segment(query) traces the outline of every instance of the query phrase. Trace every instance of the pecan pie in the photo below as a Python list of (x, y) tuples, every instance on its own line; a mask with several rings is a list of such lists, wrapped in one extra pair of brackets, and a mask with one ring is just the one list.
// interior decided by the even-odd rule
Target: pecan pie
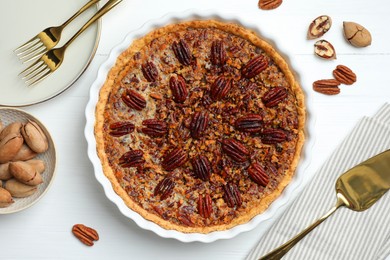
[(104, 173), (111, 182), (114, 190), (124, 201), (128, 207), (164, 228), (187, 232), (207, 233), (218, 230), (225, 230), (246, 222), (265, 210), (281, 193), (292, 177), (300, 157), (300, 153), (304, 140), (304, 124), (305, 118), (304, 97), (301, 89), (283, 58), (267, 43), (251, 31), (234, 24), (209, 20), (184, 22), (160, 28), (133, 42), (118, 58), (101, 89), (96, 112), (95, 134), (97, 142), (97, 150), (103, 166)]

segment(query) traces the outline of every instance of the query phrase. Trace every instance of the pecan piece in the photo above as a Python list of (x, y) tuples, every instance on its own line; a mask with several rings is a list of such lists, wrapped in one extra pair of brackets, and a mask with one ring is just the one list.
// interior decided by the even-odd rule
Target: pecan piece
[(166, 134), (168, 130), (167, 124), (164, 121), (155, 119), (147, 119), (142, 122), (142, 125), (145, 126), (141, 131), (145, 134), (150, 136), (153, 137), (160, 137)]
[(321, 80), (318, 80), (314, 82), (313, 83), (313, 90), (320, 93), (328, 95), (335, 95), (340, 93), (340, 89), (339, 87), (340, 83), (338, 80), (332, 79), (325, 79)]
[(235, 161), (238, 162), (244, 162), (247, 160), (250, 153), (248, 149), (240, 142), (234, 139), (230, 138), (231, 139), (224, 139), (222, 142), (222, 150), (231, 158)]
[(346, 66), (342, 65), (338, 65), (334, 71), (333, 69), (333, 75), (338, 82), (348, 85), (351, 85), (356, 82), (356, 75), (351, 69)]
[(268, 60), (262, 55), (260, 55), (256, 57), (251, 59), (247, 64), (242, 67), (241, 73), (244, 78), (250, 79), (256, 76), (262, 72), (262, 71), (268, 67)]
[(280, 143), (287, 140), (287, 135), (285, 131), (280, 129), (268, 128), (269, 129), (264, 129), (261, 133), (261, 137), (262, 143), (267, 144), (273, 144)]
[(200, 195), (199, 194), (197, 207), (199, 215), (203, 217), (204, 218), (209, 218), (211, 215), (213, 210), (212, 205), (212, 200), (209, 194), (206, 193), (202, 198), (202, 195)]
[(258, 184), (265, 187), (269, 182), (269, 177), (266, 172), (264, 168), (259, 164), (257, 163), (253, 163), (248, 169), (248, 174), (251, 179)]
[(225, 49), (224, 42), (221, 40), (214, 40), (211, 47), (211, 52), (210, 59), (212, 64), (215, 65), (219, 65), (221, 66), (225, 64), (227, 59), (226, 51)]
[(117, 137), (119, 137), (130, 133), (133, 132), (135, 127), (134, 124), (133, 124), (129, 122), (117, 122), (110, 124), (109, 128), (110, 130), (109, 134), (112, 136)]
[(173, 76), (170, 78), (169, 82), (169, 86), (173, 96), (173, 100), (177, 103), (183, 103), (186, 99), (188, 95), (188, 92), (186, 87), (186, 83), (183, 77), (179, 75), (177, 77)]
[(175, 185), (175, 182), (173, 181), (171, 176), (166, 176), (165, 178), (160, 181), (157, 185), (154, 190), (154, 196), (160, 195), (160, 200), (164, 200), (169, 197), (169, 196), (172, 192)]
[(119, 165), (124, 168), (133, 167), (137, 167), (143, 164), (144, 164), (145, 161), (143, 157), (143, 153), (142, 150), (130, 150), (122, 155), (119, 159)]
[(187, 162), (188, 158), (188, 156), (186, 152), (179, 147), (177, 147), (173, 149), (165, 154), (162, 162), (162, 166), (165, 170), (170, 171), (171, 171), (181, 166)]
[(182, 39), (180, 39), (179, 42), (174, 41), (172, 45), (172, 48), (176, 57), (179, 61), (182, 64), (186, 66), (190, 65), (191, 63), (192, 58), (191, 56), (191, 52), (187, 43)]
[(228, 207), (232, 208), (234, 207), (238, 207), (242, 205), (242, 201), (240, 192), (236, 184), (232, 183), (233, 182), (229, 182), (223, 186), (224, 193), (223, 197), (228, 206)]
[(191, 136), (196, 139), (197, 139), (201, 137), (205, 131), (208, 125), (209, 117), (209, 115), (207, 111), (198, 111), (194, 113), (190, 126), (191, 134)]
[(144, 97), (140, 94), (133, 90), (127, 89), (127, 90), (123, 92), (122, 97), (123, 102), (129, 107), (139, 111), (146, 107), (146, 101)]
[(275, 9), (281, 5), (283, 1), (281, 0), (259, 0), (258, 5), (260, 9), (265, 10), (270, 10)]
[(332, 22), (331, 18), (329, 16), (325, 15), (321, 15), (312, 21), (309, 27), (307, 34), (307, 38), (310, 39), (314, 39), (318, 38), (322, 36), (331, 28)]
[(94, 241), (98, 241), (99, 240), (99, 236), (97, 232), (97, 231), (92, 228), (86, 226), (82, 224), (75, 224), (72, 228), (72, 232), (76, 238), (77, 238), (83, 243), (88, 246), (92, 246), (94, 245)]
[(262, 120), (262, 116), (258, 114), (249, 114), (239, 118), (235, 121), (235, 128), (240, 131), (245, 132), (253, 133), (261, 131), (262, 127), (263, 127)]
[(198, 178), (204, 181), (208, 181), (210, 178), (211, 166), (209, 161), (206, 156), (202, 155), (200, 155), (196, 157), (191, 161), (193, 172), (194, 177)]
[(223, 76), (221, 76), (217, 78), (211, 86), (210, 95), (213, 100), (220, 100), (226, 96), (230, 90), (233, 84), (233, 79), (228, 79)]
[(271, 107), (275, 106), (285, 99), (287, 96), (287, 91), (285, 88), (281, 87), (274, 87), (265, 93), (261, 99), (266, 107)]
[(324, 59), (336, 59), (336, 53), (335, 49), (331, 43), (325, 40), (318, 40), (314, 45), (314, 51), (317, 56)]
[(158, 70), (154, 63), (150, 61), (145, 63), (141, 66), (141, 68), (142, 72), (146, 80), (150, 82), (155, 82), (158, 78)]

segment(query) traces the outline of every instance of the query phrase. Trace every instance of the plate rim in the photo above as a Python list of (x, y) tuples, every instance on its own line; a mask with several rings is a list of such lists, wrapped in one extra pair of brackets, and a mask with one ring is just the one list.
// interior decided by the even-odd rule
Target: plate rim
[[(301, 77), (295, 68), (297, 68), (280, 45), (275, 43), (268, 35), (261, 30), (259, 25), (246, 22), (234, 15), (224, 13), (214, 10), (205, 10), (190, 9), (183, 12), (170, 12), (161, 17), (147, 21), (140, 28), (131, 31), (127, 33), (123, 40), (112, 48), (107, 58), (100, 66), (95, 81), (92, 83), (89, 94), (89, 99), (85, 111), (86, 122), (84, 133), (88, 146), (88, 156), (93, 166), (95, 177), (102, 186), (107, 198), (116, 205), (121, 213), (125, 216), (131, 219), (141, 228), (152, 231), (158, 235), (165, 238), (173, 238), (183, 242), (202, 242), (207, 243), (222, 239), (229, 239), (234, 237), (241, 233), (249, 231), (253, 229), (263, 222), (270, 219), (277, 214), (281, 207), (292, 201), (291, 194), (297, 191), (302, 185), (303, 173), (309, 166), (311, 160), (310, 153), (315, 141), (309, 130), (314, 129), (315, 119), (313, 113), (309, 112), (309, 108), (311, 108), (311, 101), (301, 83)], [(301, 154), (301, 158), (291, 182), (286, 187), (278, 198), (270, 205), (266, 211), (256, 216), (246, 223), (239, 225), (227, 230), (210, 232), (206, 234), (196, 233), (184, 233), (174, 230), (167, 230), (151, 221), (145, 219), (136, 212), (127, 207), (121, 197), (117, 195), (112, 187), (110, 182), (103, 172), (101, 163), (96, 151), (96, 142), (94, 133), (95, 119), (95, 110), (99, 97), (100, 88), (103, 84), (110, 69), (115, 63), (118, 56), (130, 45), (132, 41), (145, 35), (149, 32), (157, 28), (170, 24), (195, 19), (201, 20), (214, 19), (225, 22), (232, 22), (254, 31), (274, 47), (287, 63), (293, 72), (295, 77), (300, 84), (305, 96), (306, 115), (305, 130), (305, 142)]]

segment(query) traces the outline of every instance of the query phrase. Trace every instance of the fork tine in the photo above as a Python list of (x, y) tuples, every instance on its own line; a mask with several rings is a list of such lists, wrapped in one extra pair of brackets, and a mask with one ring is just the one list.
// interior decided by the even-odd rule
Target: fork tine
[(46, 68), (45, 72), (44, 70), (45, 73), (40, 75), (39, 78), (38, 78), (31, 82), (26, 81), (26, 83), (30, 86), (34, 85), (38, 83), (48, 77), (52, 72), (49, 68)]
[(39, 52), (47, 50), (46, 49), (42, 42), (41, 44), (40, 44), (20, 53), (16, 54), (20, 60), (28, 59), (29, 57), (34, 56)]
[(20, 61), (21, 59), (23, 63), (27, 63), (36, 59), (40, 56), (44, 54), (45, 53), (47, 49), (46, 48), (42, 48), (40, 51), (36, 52), (35, 53), (30, 55), (27, 57), (20, 58)]
[(28, 72), (27, 74), (23, 75), (22, 79), (26, 79), (26, 81), (27, 81), (39, 74), (48, 67), (43, 64), (39, 66), (35, 69)]
[(24, 76), (25, 74), (30, 72), (30, 71), (35, 69), (38, 65), (40, 66), (43, 62), (42, 60), (38, 60), (32, 64), (21, 72), (20, 71), (19, 76)]
[(35, 42), (40, 41), (40, 39), (36, 36), (34, 37), (25, 43), (15, 49), (14, 52), (17, 53), (21, 50), (27, 48), (31, 45), (37, 43)]

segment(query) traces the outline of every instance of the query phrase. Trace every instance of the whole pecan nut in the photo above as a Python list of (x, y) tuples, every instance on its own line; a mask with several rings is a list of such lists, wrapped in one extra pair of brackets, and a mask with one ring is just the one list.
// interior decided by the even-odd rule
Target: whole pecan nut
[(211, 215), (213, 211), (212, 204), (212, 200), (209, 194), (206, 193), (204, 196), (200, 195), (199, 194), (197, 207), (199, 215), (203, 217), (204, 218), (209, 218)]
[(242, 67), (241, 73), (243, 77), (249, 79), (255, 77), (268, 67), (268, 61), (263, 55), (259, 55), (254, 58), (251, 59), (247, 64)]
[(179, 147), (177, 147), (173, 149), (165, 154), (162, 162), (162, 166), (165, 170), (170, 171), (171, 171), (181, 166), (186, 163), (188, 159), (188, 155), (187, 154), (184, 150)]
[(245, 132), (253, 133), (261, 131), (262, 127), (263, 127), (262, 120), (262, 116), (258, 114), (249, 114), (238, 118), (235, 122), (235, 128), (240, 131)]
[(248, 174), (251, 179), (258, 184), (265, 187), (269, 183), (270, 179), (265, 170), (261, 165), (257, 163), (253, 163), (248, 169)]
[(129, 107), (139, 111), (146, 107), (146, 101), (144, 97), (142, 95), (135, 91), (130, 89), (127, 89), (127, 90), (123, 92), (122, 97), (123, 102)]
[(275, 9), (281, 5), (283, 1), (281, 0), (259, 0), (258, 5), (260, 9), (265, 10), (270, 10)]
[(239, 207), (242, 205), (242, 201), (240, 192), (236, 184), (232, 183), (233, 182), (229, 182), (223, 186), (224, 193), (223, 197), (229, 208)]
[(213, 100), (220, 100), (224, 98), (228, 93), (230, 90), (232, 86), (233, 81), (232, 79), (228, 79), (224, 76), (220, 76), (215, 80), (211, 86), (210, 95)]
[(150, 61), (145, 63), (144, 63), (141, 68), (143, 74), (147, 81), (151, 82), (155, 82), (158, 78), (158, 70), (154, 63)]
[(164, 200), (169, 197), (172, 192), (175, 185), (175, 182), (173, 181), (171, 176), (166, 176), (165, 178), (160, 181), (157, 185), (154, 190), (154, 196), (156, 196), (160, 195), (160, 200)]
[(209, 161), (206, 156), (202, 155), (200, 155), (191, 160), (192, 167), (193, 169), (193, 173), (194, 177), (198, 178), (204, 181), (206, 181), (210, 179), (211, 166)]
[(340, 83), (338, 80), (334, 79), (325, 79), (321, 80), (318, 80), (314, 82), (313, 83), (313, 90), (320, 93), (328, 95), (335, 95), (340, 93), (340, 89), (339, 87)]
[(144, 126), (145, 126), (141, 131), (145, 134), (150, 136), (153, 137), (159, 137), (163, 136), (167, 133), (168, 129), (167, 125), (164, 121), (155, 119), (147, 119), (142, 122), (143, 127)]
[(269, 129), (264, 129), (261, 133), (261, 139), (262, 143), (267, 144), (274, 144), (283, 142), (287, 140), (287, 135), (285, 131), (281, 129), (267, 128)]
[(277, 105), (287, 97), (287, 91), (285, 88), (281, 87), (275, 87), (273, 88), (272, 88), (264, 94), (262, 98), (261, 98), (263, 102), (266, 107), (272, 107)]
[(82, 224), (75, 224), (72, 228), (72, 232), (76, 238), (77, 238), (83, 243), (88, 246), (92, 246), (94, 245), (94, 241), (98, 241), (99, 240), (99, 236), (96, 230), (90, 227), (88, 227)]
[(130, 122), (123, 122), (119, 121), (121, 122), (116, 122), (109, 125), (110, 132), (109, 133), (111, 136), (118, 137), (128, 134), (134, 131), (135, 125)]
[(211, 47), (211, 52), (210, 59), (212, 64), (215, 65), (219, 65), (221, 66), (225, 64), (227, 59), (226, 51), (225, 49), (224, 42), (221, 40), (214, 40)]
[(178, 75), (177, 77), (173, 76), (170, 78), (169, 82), (169, 86), (173, 96), (173, 100), (177, 103), (183, 103), (186, 99), (188, 95), (188, 93), (185, 80), (184, 79), (182, 76)]
[(141, 150), (130, 150), (122, 155), (119, 159), (119, 165), (125, 168), (132, 167), (137, 167), (145, 163), (145, 161), (143, 157), (143, 151)]
[(191, 134), (191, 136), (196, 139), (197, 139), (201, 137), (205, 131), (208, 125), (209, 117), (209, 115), (207, 111), (198, 111), (194, 113), (190, 126)]
[(355, 73), (349, 68), (346, 66), (342, 65), (338, 65), (334, 71), (333, 69), (333, 75), (337, 81), (338, 80), (341, 83), (348, 85), (353, 85), (351, 84), (355, 83), (357, 78)]
[(248, 149), (240, 142), (232, 138), (228, 139), (224, 139), (222, 142), (222, 150), (232, 159), (237, 162), (246, 162), (250, 153)]
[(179, 42), (174, 41), (172, 45), (172, 48), (175, 55), (179, 62), (184, 65), (187, 66), (191, 64), (192, 57), (191, 56), (191, 52), (187, 43), (182, 39), (180, 39)]

